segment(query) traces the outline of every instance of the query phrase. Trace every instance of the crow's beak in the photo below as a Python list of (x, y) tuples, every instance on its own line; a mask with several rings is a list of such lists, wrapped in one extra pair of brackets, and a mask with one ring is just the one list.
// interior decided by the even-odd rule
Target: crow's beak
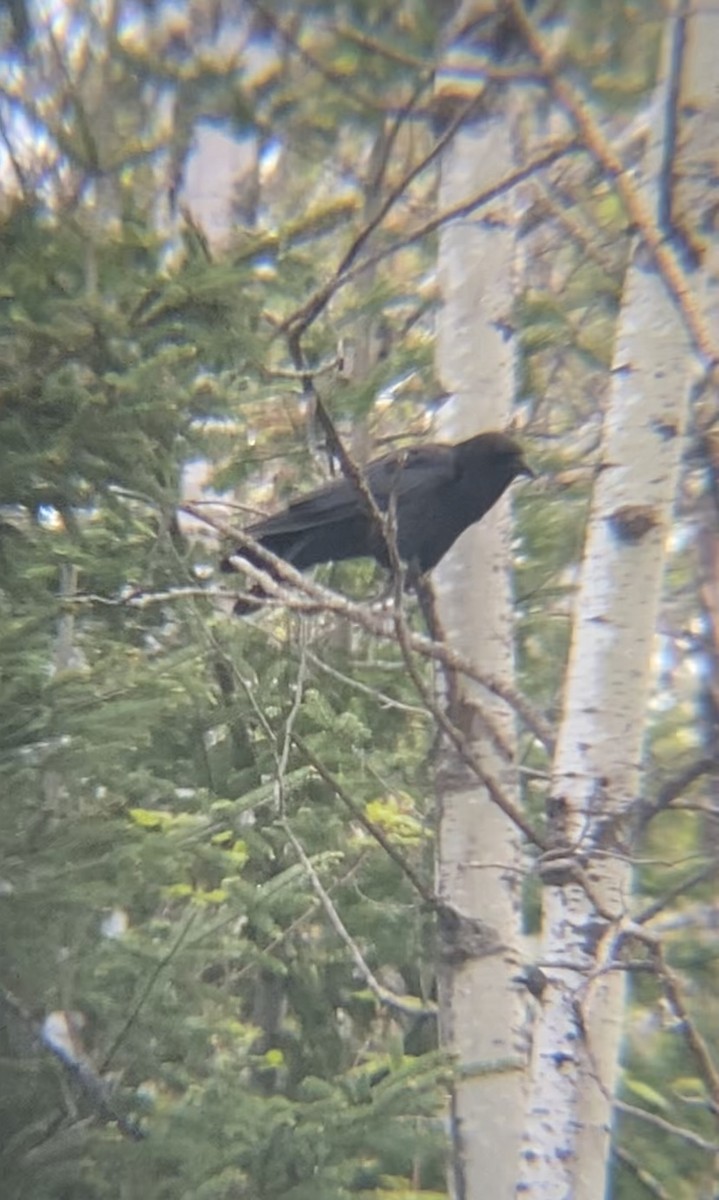
[(527, 463), (522, 458), (518, 465), (518, 475), (524, 475), (531, 479), (536, 479), (537, 475)]

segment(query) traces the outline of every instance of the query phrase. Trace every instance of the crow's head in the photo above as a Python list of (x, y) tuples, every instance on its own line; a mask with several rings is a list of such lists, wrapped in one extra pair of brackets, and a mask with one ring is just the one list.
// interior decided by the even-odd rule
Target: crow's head
[(493, 477), (501, 491), (515, 478), (522, 475), (535, 479), (535, 473), (525, 460), (522, 448), (508, 433), (496, 431), (479, 434), (459, 444), (457, 449), (463, 470), (473, 474), (476, 470), (482, 474), (488, 473)]
[(537, 477), (535, 473), (525, 460), (522, 448), (513, 438), (504, 433), (492, 433), (485, 436), (492, 441), (488, 448), (497, 465), (503, 469), (504, 474), (513, 478), (523, 475), (533, 479)]

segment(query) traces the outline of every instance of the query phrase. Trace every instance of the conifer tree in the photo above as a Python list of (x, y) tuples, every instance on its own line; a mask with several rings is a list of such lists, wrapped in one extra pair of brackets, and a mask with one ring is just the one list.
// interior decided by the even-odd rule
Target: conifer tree
[[(513, 541), (517, 683), (502, 695), (517, 718), (518, 834), (525, 926), (537, 930), (544, 882), (561, 905), (578, 883), (555, 875), (558, 788), (549, 778), (589, 501), (601, 529), (601, 426), (622, 361), (614, 324), (648, 252), (705, 375), (691, 402), (686, 454), (675, 461), (680, 500), (669, 540), (655, 656), (642, 718), (646, 750), (628, 857), (637, 858), (625, 918), (653, 936), (628, 938), (606, 968), (630, 976), (624, 1062), (611, 1140), (587, 1174), (592, 1187), (611, 1164), (609, 1195), (698, 1194), (712, 1180), (716, 1097), (713, 951), (712, 750), (695, 703), (712, 585), (704, 556), (699, 604), (695, 531), (715, 422), (713, 349), (702, 272), (715, 251), (701, 182), (711, 159), (711, 87), (675, 104), (677, 138), (665, 137), (664, 208), (650, 218), (632, 175), (648, 127), (663, 17), (653, 5), (483, 6), (500, 35), (501, 58), (471, 22), (459, 71), (469, 108), (444, 104), (435, 76), (449, 17), (427, 3), (297, 4), (93, 6), (78, 0), (60, 14), (15, 6), (0, 25), (6, 48), (0, 97), (3, 197), (0, 224), (0, 770), (0, 1011), (3, 1189), (18, 1200), (133, 1197), (440, 1196), (462, 1176), (444, 1138), (443, 1107), (458, 1069), (437, 1047), (437, 949), (463, 914), (435, 893), (435, 772), (441, 739), (458, 731), (434, 688), (448, 667), (479, 689), (482, 672), (427, 636), (427, 607), (405, 595), (400, 613), (382, 598), (388, 583), (371, 561), (325, 566), (246, 622), (229, 617), (237, 582), (215, 572), (223, 539), (260, 512), (370, 456), (442, 432), (447, 389), (459, 387), (443, 356), (434, 374), (437, 231), (459, 242), (468, 216), (490, 237), (498, 206), (519, 206), (511, 328), (491, 327), (518, 346), (513, 414), (541, 480), (516, 493)], [(472, 139), (471, 110), (491, 81), (497, 126), (536, 96), (512, 131), (521, 148), (515, 173), (453, 209), (439, 175)], [(493, 1006), (526, 1004), (541, 1046), (568, 964), (519, 944), (516, 965)], [(680, 84), (709, 79), (701, 48), (713, 46), (714, 3), (684, 13), (684, 50), (703, 68), (675, 75)], [(503, 1117), (485, 1059), (475, 1065), (487, 1104)], [(547, 1187), (563, 1187), (558, 1154)], [(475, 917), (492, 923), (478, 888)], [(462, 620), (474, 597), (454, 596)]]

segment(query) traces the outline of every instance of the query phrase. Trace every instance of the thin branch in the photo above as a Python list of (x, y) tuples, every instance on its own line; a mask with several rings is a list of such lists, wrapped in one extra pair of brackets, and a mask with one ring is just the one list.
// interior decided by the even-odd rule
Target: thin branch
[[(405, 193), (410, 184), (440, 155), (466, 121), (477, 110), (484, 96), (481, 91), (462, 106), (441, 136), (436, 141), (429, 152), (405, 174), (403, 178), (389, 194), (376, 213), (355, 236), (342, 257), (331, 279), (299, 310), (284, 321), (279, 330), (296, 338), (300, 337), (322, 312), (337, 289), (337, 281), (348, 274), (360, 250), (394, 205)], [(364, 259), (358, 267), (363, 274), (372, 264), (371, 260)]]
[(617, 1145), (612, 1145), (612, 1153), (649, 1195), (657, 1200), (673, 1200), (670, 1195), (653, 1175), (632, 1155), (624, 1148)]
[(380, 1003), (404, 1014), (412, 1016), (429, 1015), (436, 1015), (437, 1010), (435, 1005), (425, 1005), (413, 998), (399, 996), (383, 986), (376, 977), (362, 955), (357, 944), (347, 930), (304, 849), (294, 834), (288, 822), (285, 820), (280, 823), (291, 843), (333, 928), (348, 949), (359, 972), (372, 992)]
[(561, 141), (510, 173), (497, 183), (484, 189), (469, 200), (444, 211), (380, 250), (363, 258), (360, 263), (343, 271), (336, 269), (331, 278), (314, 293), (306, 303), (287, 318), (279, 327), (279, 332), (297, 328), (302, 332), (316, 319), (339, 290), (352, 282), (364, 272), (430, 235), (454, 221), (465, 219), (482, 207), (491, 203), (541, 170), (552, 165), (562, 157), (581, 148), (579, 140), (573, 136)]
[(681, 1030), (698, 1066), (700, 1075), (710, 1095), (715, 1113), (719, 1111), (719, 1074), (707, 1044), (689, 1013), (684, 1000), (683, 991), (678, 975), (668, 966), (662, 946), (656, 942), (652, 947), (652, 955), (657, 975), (663, 986), (664, 992), (672, 1011), (681, 1025)]
[(679, 1138), (697, 1149), (713, 1154), (719, 1154), (719, 1143), (710, 1142), (692, 1130), (675, 1124), (653, 1113), (615, 1098), (612, 1105), (616, 1110), (652, 1126), (671, 1136)]
[[(295, 692), (292, 704), (284, 726), (281, 752), (277, 756), (276, 797), (280, 814), (284, 817), (285, 811), (285, 804), (284, 781), (292, 743), (292, 731), (301, 708), (307, 671), (306, 644), (306, 628), (303, 621), (300, 635), (301, 639), (298, 669), (295, 684)], [(275, 737), (275, 746), (277, 741)]]
[(330, 20), (327, 27), (340, 38), (344, 38), (364, 50), (368, 51), (373, 55), (381, 56), (394, 63), (420, 71), (434, 70), (434, 65), (403, 50), (401, 51), (381, 40), (372, 36), (367, 32), (340, 20)]
[(315, 378), (334, 372), (340, 367), (341, 359), (336, 353), (332, 358), (323, 363), (311, 366), (304, 366), (300, 369), (269, 367), (260, 362), (255, 365), (262, 378), (267, 380), (278, 379), (285, 379), (302, 383), (308, 375)]
[(389, 192), (376, 212), (357, 235), (341, 259), (337, 269), (337, 275), (341, 276), (347, 272), (370, 237), (377, 230), (393, 207), (405, 194), (415, 179), (425, 171), (442, 153), (465, 123), (476, 111), (484, 99), (481, 90), (463, 104), (453, 119), (422, 159), (411, 167), (400, 181)]
[[(538, 833), (519, 808), (492, 776), (485, 771), (478, 756), (465, 735), (435, 699), (417, 670), (412, 649), (411, 639), (401, 607), (395, 607), (395, 626), (398, 640), (408, 672), (423, 703), (432, 714), (438, 726), (455, 748), (464, 762), (469, 766), (496, 806), (523, 832), (530, 842), (540, 845)], [(511, 757), (511, 752), (500, 742), (500, 749), (505, 757)], [(499, 736), (488, 724), (496, 742)]]
[(4, 117), (0, 113), (0, 140), (5, 147), (9, 161), (14, 173), (19, 187), (25, 201), (27, 201), (31, 195), (31, 189), (23, 168), (18, 157), (15, 154), (12, 143), (5, 122)]
[(147, 979), (121, 1028), (106, 1053), (100, 1067), (102, 1073), (107, 1071), (119, 1048), (137, 1019), (159, 977), (179, 951), (197, 917), (197, 910), (192, 910), (189, 915), (173, 944), (167, 952), (156, 964)]
[(113, 1121), (125, 1136), (135, 1141), (142, 1140), (145, 1136), (143, 1130), (133, 1121), (117, 1110), (112, 1099), (112, 1083), (103, 1077), (105, 1067), (96, 1070), (87, 1059), (69, 1053), (53, 1038), (46, 1036), (42, 1024), (34, 1019), (17, 998), (7, 989), (0, 984), (0, 1000), (23, 1023), (40, 1045), (60, 1063), (63, 1069), (77, 1084), (93, 1107), (105, 1121)]
[[(106, 607), (122, 607), (144, 609), (159, 604), (192, 598), (210, 600), (224, 599), (235, 600), (239, 597), (236, 589), (210, 589), (200, 586), (172, 588), (166, 591), (153, 591), (147, 592), (137, 588), (114, 597), (93, 593), (80, 593), (62, 600), (66, 607), (95, 604)], [(256, 597), (247, 594), (247, 598), (256, 601)]]
[(676, 775), (665, 780), (661, 785), (653, 800), (640, 806), (640, 821), (643, 828), (654, 816), (665, 810), (698, 779), (717, 770), (717, 764), (715, 760), (708, 758), (702, 758), (688, 765)]
[(577, 265), (577, 272), (584, 267), (586, 258), (591, 258), (610, 281), (617, 280), (617, 266), (613, 257), (616, 253), (616, 237), (614, 236), (611, 243), (606, 239), (602, 241), (597, 236), (598, 230), (585, 222), (581, 208), (576, 203), (570, 208), (565, 197), (551, 180), (537, 180), (541, 208), (558, 224), (568, 233), (571, 240), (581, 251), (580, 261)]
[(674, 22), (665, 101), (666, 116), (662, 148), (662, 160), (657, 181), (658, 205), (658, 222), (668, 235), (677, 235), (673, 220), (673, 197), (680, 132), (680, 108), (682, 75), (686, 48), (689, 7), (687, 0), (681, 0)]
[(378, 825), (367, 817), (362, 807), (358, 804), (341, 783), (325, 766), (299, 734), (293, 732), (292, 740), (307, 761), (334, 792), (357, 821), (395, 863), (410, 882), (426, 904), (435, 911), (440, 903), (432, 890), (427, 886), (412, 866)]
[(334, 679), (355, 690), (374, 699), (382, 709), (391, 709), (411, 715), (421, 716), (427, 719), (432, 720), (432, 714), (424, 707), (409, 704), (398, 701), (377, 688), (368, 685), (328, 664), (312, 651), (307, 651), (308, 661)]
[(640, 913), (633, 918), (637, 924), (646, 924), (664, 910), (676, 899), (685, 895), (689, 890), (714, 877), (719, 871), (719, 861), (715, 860), (696, 872), (691, 876), (683, 880), (651, 903)]
[[(305, 48), (273, 12), (258, 0), (248, 0), (248, 4), (260, 15), (265, 23), (271, 27), (291, 52), (307, 67), (316, 73), (335, 89), (359, 106), (372, 112), (388, 115), (394, 110), (372, 95), (359, 90), (350, 82), (344, 72), (335, 72)], [(430, 78), (430, 64), (426, 64), (427, 69), (428, 83)]]
[[(374, 203), (384, 182), (391, 158), (393, 149), (404, 125), (416, 109), (420, 96), (431, 82), (431, 73), (426, 73), (420, 77), (411, 93), (394, 118), (390, 126), (377, 137), (370, 159), (371, 171), (366, 184)], [(370, 208), (366, 207), (365, 212), (369, 214)], [(380, 151), (375, 158), (375, 150)]]
[[(204, 513), (193, 504), (187, 502), (182, 509), (226, 536), (246, 546), (276, 571), (279, 576), (311, 601), (303, 600), (287, 589), (283, 589), (267, 574), (242, 561), (242, 570), (268, 590), (276, 601), (301, 611), (319, 607), (353, 622), (375, 636), (394, 640), (394, 628), (367, 608), (314, 583), (243, 531)], [(464, 675), (504, 701), (514, 711), (542, 745), (551, 753), (554, 740), (551, 726), (523, 695), (509, 685), (479, 671), (449, 646), (412, 632), (408, 638), (413, 651)]]
[(621, 157), (608, 142), (584, 97), (558, 72), (555, 58), (531, 21), (521, 0), (507, 0), (507, 6), (529, 49), (543, 70), (548, 88), (580, 134), (584, 146), (605, 173), (612, 179), (632, 225), (647, 248), (669, 294), (677, 307), (693, 346), (703, 362), (709, 375), (716, 381), (719, 377), (719, 349), (696, 294), (692, 290), (678, 257), (653, 215), (652, 210), (632, 178)]

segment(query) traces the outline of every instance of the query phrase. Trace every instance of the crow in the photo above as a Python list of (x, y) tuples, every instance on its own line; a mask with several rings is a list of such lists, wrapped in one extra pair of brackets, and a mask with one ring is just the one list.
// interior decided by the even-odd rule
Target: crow
[[(416, 445), (371, 461), (364, 470), (364, 478), (379, 510), (386, 515), (391, 503), (395, 513), (396, 544), (399, 557), (407, 565), (409, 584), (436, 566), (464, 530), (487, 514), (517, 475), (535, 476), (525, 461), (520, 446), (504, 432), (486, 432), (453, 445), (435, 443)], [(291, 502), (287, 508), (248, 527), (246, 532), (267, 549), (301, 571), (318, 563), (373, 556), (383, 567), (390, 567), (386, 541), (382, 538), (364, 497), (351, 480), (342, 476)], [(271, 573), (268, 564), (246, 547), (239, 547), (222, 561), (222, 571), (241, 571), (242, 559)], [(238, 599), (234, 612), (241, 614), (253, 611), (258, 605)], [(258, 584), (251, 590), (261, 599), (264, 594)]]

